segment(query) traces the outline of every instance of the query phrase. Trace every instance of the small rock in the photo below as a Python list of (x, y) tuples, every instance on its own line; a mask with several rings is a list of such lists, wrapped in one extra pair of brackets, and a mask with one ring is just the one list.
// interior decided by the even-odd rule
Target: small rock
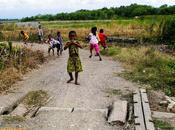
[(158, 104), (162, 106), (167, 106), (168, 105), (168, 101), (162, 101)]

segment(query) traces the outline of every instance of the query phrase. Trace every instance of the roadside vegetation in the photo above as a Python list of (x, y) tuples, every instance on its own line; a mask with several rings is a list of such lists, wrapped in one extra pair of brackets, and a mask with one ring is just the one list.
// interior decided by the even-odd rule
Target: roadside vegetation
[(160, 89), (164, 91), (167, 95), (170, 95), (175, 96), (175, 91), (174, 87), (175, 81), (175, 57), (160, 52), (153, 47), (143, 47), (145, 46), (129, 47), (113, 46), (109, 48), (105, 51), (100, 52), (104, 55), (110, 56), (114, 57), (113, 58), (122, 62), (127, 71), (126, 71), (121, 74), (119, 74), (127, 79), (128, 79), (138, 83), (147, 84), (151, 86), (152, 88), (156, 89)]
[(18, 46), (13, 46), (11, 41), (7, 43), (3, 42), (4, 43), (0, 43), (0, 85), (0, 93), (7, 90), (11, 87), (11, 85), (15, 83), (16, 81), (21, 79), (21, 75), (24, 74), (32, 69), (36, 68), (39, 65), (37, 64), (42, 64), (45, 60), (45, 58), (42, 51), (37, 50), (39, 51), (33, 51), (27, 48)]
[(155, 120), (154, 122), (155, 124), (156, 130), (174, 130), (174, 128), (167, 122), (159, 120)]
[(32, 91), (28, 93), (25, 97), (23, 101), (23, 105), (24, 103), (28, 108), (37, 107), (45, 105), (45, 104), (49, 97), (46, 91), (40, 90), (36, 91)]

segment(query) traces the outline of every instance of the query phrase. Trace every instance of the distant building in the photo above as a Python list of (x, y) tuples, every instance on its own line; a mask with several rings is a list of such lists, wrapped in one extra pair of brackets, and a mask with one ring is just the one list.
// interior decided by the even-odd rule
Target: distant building
[(38, 22), (18, 22), (15, 24), (19, 27), (29, 27), (38, 28), (39, 24)]

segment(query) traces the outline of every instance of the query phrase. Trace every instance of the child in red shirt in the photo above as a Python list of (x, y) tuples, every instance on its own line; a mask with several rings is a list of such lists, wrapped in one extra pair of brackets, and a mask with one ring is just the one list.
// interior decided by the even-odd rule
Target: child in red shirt
[(103, 29), (100, 29), (100, 33), (98, 35), (100, 41), (99, 42), (102, 46), (104, 49), (105, 50), (107, 46), (106, 42), (107, 38), (106, 34), (105, 34)]

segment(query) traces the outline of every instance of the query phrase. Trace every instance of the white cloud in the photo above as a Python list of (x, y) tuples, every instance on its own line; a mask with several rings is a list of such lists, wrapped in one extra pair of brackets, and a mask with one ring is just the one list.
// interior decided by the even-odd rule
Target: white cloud
[(173, 5), (174, 4), (175, 6), (175, 0), (0, 0), (0, 9), (1, 15), (0, 13), (0, 18), (19, 18), (27, 16), (35, 15), (40, 14), (51, 13), (55, 14), (61, 12), (68, 12), (77, 10), (82, 9), (95, 9), (105, 7), (114, 7), (124, 5), (130, 5), (131, 3), (146, 4), (155, 6), (159, 6), (163, 4)]

